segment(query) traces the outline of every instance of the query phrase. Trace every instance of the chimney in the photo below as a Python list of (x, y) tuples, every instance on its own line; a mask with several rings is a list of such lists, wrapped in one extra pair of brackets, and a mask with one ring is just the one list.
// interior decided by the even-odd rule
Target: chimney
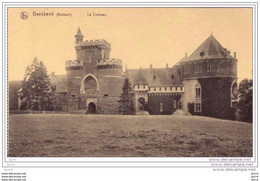
[(234, 57), (236, 60), (236, 52), (234, 52)]
[(166, 68), (168, 68), (168, 62), (166, 65)]

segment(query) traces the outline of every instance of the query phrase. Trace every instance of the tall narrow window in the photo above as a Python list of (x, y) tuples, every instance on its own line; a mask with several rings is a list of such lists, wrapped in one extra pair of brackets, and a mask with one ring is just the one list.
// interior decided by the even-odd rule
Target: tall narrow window
[(211, 72), (212, 68), (211, 70), (211, 65), (208, 65), (207, 68), (207, 72)]
[(140, 87), (138, 84), (137, 86), (138, 90)]
[(185, 66), (183, 69), (183, 74), (187, 74), (187, 70)]
[(160, 112), (163, 112), (163, 103), (160, 103)]
[(145, 88), (145, 85), (143, 85), (143, 88)]
[(200, 98), (201, 96), (201, 87), (198, 83), (195, 87), (196, 95), (197, 98)]
[(199, 73), (199, 67), (197, 66), (195, 66), (195, 73)]
[(177, 107), (177, 101), (175, 99), (173, 102), (173, 108), (176, 109)]
[(178, 109), (182, 109), (182, 104), (180, 100), (178, 103)]

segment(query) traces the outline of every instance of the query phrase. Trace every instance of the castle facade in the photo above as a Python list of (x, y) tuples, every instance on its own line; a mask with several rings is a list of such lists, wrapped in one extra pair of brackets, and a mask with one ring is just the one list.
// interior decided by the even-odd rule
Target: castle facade
[(126, 69), (123, 73), (122, 60), (113, 58), (110, 58), (111, 44), (104, 40), (95, 40), (85, 41), (80, 29), (78, 29), (75, 39), (76, 60), (70, 60), (66, 61), (66, 67), (67, 75), (60, 76), (52, 74), (51, 77), (52, 84), (56, 86), (56, 99), (59, 103), (57, 109), (66, 110), (85, 110), (89, 113), (112, 114), (116, 114), (118, 109), (118, 102), (122, 89), (125, 78), (129, 78), (134, 90), (134, 105), (136, 114), (147, 112), (150, 114), (193, 114), (232, 119), (231, 114), (234, 110), (233, 106), (237, 99), (237, 65), (236, 52), (232, 57), (229, 51), (225, 48), (211, 35), (189, 56), (185, 55), (179, 62), (171, 67), (167, 64), (165, 68), (153, 68), (151, 64), (149, 69)]

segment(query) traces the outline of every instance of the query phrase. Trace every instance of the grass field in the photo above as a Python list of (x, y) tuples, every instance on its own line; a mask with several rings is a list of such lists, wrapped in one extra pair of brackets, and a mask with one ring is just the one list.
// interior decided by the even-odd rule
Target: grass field
[(169, 157), (216, 157), (214, 156), (229, 157), (252, 156), (252, 124), (204, 117), (192, 116), (136, 116), (102, 115), (74, 115), (66, 114), (58, 115), (48, 114), (44, 115), (40, 114), (18, 114), (9, 116), (9, 151), (8, 155), (13, 157), (22, 156), (39, 157), (54, 156), (66, 157), (77, 156), (83, 157), (102, 156), (109, 156), (118, 157), (123, 156), (146, 157), (158, 157), (162, 156)]

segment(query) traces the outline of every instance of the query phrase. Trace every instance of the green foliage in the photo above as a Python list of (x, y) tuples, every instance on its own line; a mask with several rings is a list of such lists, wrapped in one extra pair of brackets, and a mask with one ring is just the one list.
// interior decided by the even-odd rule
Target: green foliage
[(134, 112), (133, 95), (133, 91), (132, 86), (128, 78), (126, 78), (124, 82), (123, 89), (122, 87), (122, 92), (120, 96), (120, 100), (118, 101), (119, 105), (118, 110), (120, 114), (129, 115), (134, 114), (135, 110)]
[(238, 91), (239, 95), (239, 100), (236, 106), (239, 110), (239, 120), (241, 121), (248, 122), (252, 123), (252, 112), (253, 94), (253, 83), (252, 79), (245, 79), (240, 82)]
[(20, 109), (25, 110), (53, 110), (53, 94), (54, 94), (51, 88), (50, 80), (45, 66), (44, 65), (42, 61), (38, 61), (38, 60), (39, 59), (35, 58), (30, 66), (27, 66), (24, 77), (24, 79), (22, 82), (22, 87), (20, 93), (19, 91), (19, 96), (22, 100)]

